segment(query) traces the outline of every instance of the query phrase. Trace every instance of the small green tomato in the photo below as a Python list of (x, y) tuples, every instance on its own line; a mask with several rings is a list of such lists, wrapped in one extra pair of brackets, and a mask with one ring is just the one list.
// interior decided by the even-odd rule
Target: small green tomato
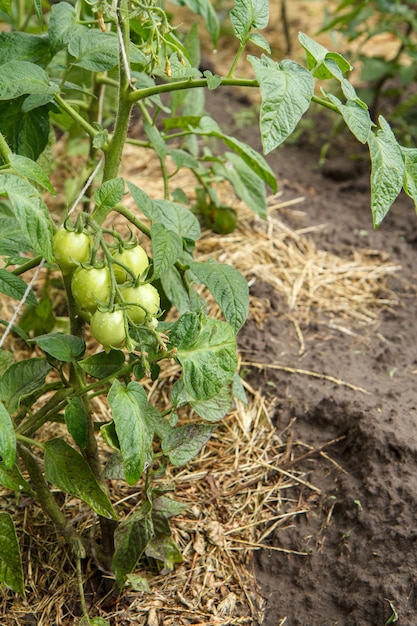
[(95, 267), (87, 268), (80, 267), (75, 270), (71, 283), (72, 293), (78, 308), (82, 311), (86, 311), (91, 313), (95, 311), (99, 302), (106, 303), (109, 301), (111, 293), (111, 279), (108, 267), (96, 268)]
[(89, 234), (82, 232), (80, 233), (69, 231), (62, 227), (54, 234), (54, 241), (55, 259), (64, 275), (69, 273), (80, 264), (88, 261), (92, 244), (92, 238)]
[[(147, 269), (149, 265), (148, 257), (144, 249), (139, 244), (131, 248), (124, 248), (121, 252), (117, 251), (112, 253), (113, 258), (127, 266), (132, 271), (136, 278), (142, 274)], [(132, 279), (131, 275), (127, 273), (125, 269), (116, 263), (114, 263), (113, 266), (116, 281), (120, 284)]]
[(147, 313), (153, 317), (157, 314), (160, 306), (160, 297), (156, 288), (150, 284), (145, 284), (137, 287), (132, 286), (122, 287), (121, 292), (124, 302), (129, 304), (126, 309), (129, 317), (132, 322), (136, 324), (144, 323)]
[(113, 348), (121, 348), (125, 344), (126, 336), (123, 311), (117, 310), (112, 312), (106, 311), (96, 311), (91, 318), (91, 332), (96, 341), (102, 344), (106, 352)]

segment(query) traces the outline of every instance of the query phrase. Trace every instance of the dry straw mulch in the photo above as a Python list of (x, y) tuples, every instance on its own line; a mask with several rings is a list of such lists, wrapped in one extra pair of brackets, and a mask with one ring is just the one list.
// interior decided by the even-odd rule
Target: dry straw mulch
[[(278, 529), (284, 534), (298, 516), (307, 514), (314, 507), (321, 492), (297, 468), (297, 458), (326, 453), (322, 450), (310, 450), (301, 442), (293, 442), (275, 429), (272, 423), (274, 407), (245, 383), (249, 404), (237, 403), (233, 411), (225, 418), (198, 457), (186, 467), (168, 470), (161, 480), (172, 483), (175, 499), (188, 505), (185, 513), (172, 519), (172, 530), (184, 556), (184, 562), (168, 575), (151, 574), (141, 562), (136, 572), (148, 580), (150, 592), (127, 590), (118, 599), (109, 590), (112, 577), (99, 578), (92, 561), (85, 564), (85, 586), (92, 616), (101, 614), (114, 626), (133, 624), (157, 626), (257, 624), (263, 622), (264, 600), (257, 588), (252, 565), (253, 551), (266, 546), (271, 550), (286, 550), (278, 545), (268, 546), (268, 537)], [(198, 247), (198, 259), (210, 257), (232, 264), (242, 272), (251, 284), (257, 281), (265, 282), (286, 301), (288, 312), (299, 327), (317, 316), (324, 316), (332, 323), (374, 323), (382, 307), (392, 306), (397, 303), (387, 287), (387, 278), (399, 268), (372, 251), (359, 250), (348, 260), (317, 248), (307, 232), (291, 230), (279, 217), (279, 197), (271, 199), (270, 221), (264, 222), (241, 209), (238, 230), (222, 238), (206, 231)], [(14, 515), (23, 552), (27, 595), (25, 601), (6, 591), (0, 595), (3, 626), (34, 624), (45, 626), (77, 623), (79, 612), (75, 571), (65, 544), (54, 532), (37, 505), (24, 496), (17, 499), (5, 490), (0, 490), (2, 507)], [(177, 367), (168, 363), (160, 380), (147, 383), (150, 400), (163, 409), (166, 404), (169, 389), (179, 372)], [(134, 489), (113, 482), (112, 495), (116, 507), (123, 515), (134, 509), (143, 498), (142, 483)], [(93, 532), (97, 522), (85, 506), (67, 497), (64, 503), (79, 531)], [(266, 303), (252, 297), (250, 314), (261, 324), (263, 316), (268, 314)], [(149, 170), (155, 165), (149, 163), (140, 169), (139, 186), (146, 178), (148, 194), (160, 196), (159, 188), (149, 189)], [(97, 420), (107, 416), (105, 401), (96, 400)], [(10, 338), (8, 348), (16, 352), (23, 347)], [(184, 185), (192, 188), (194, 181), (185, 180)], [(129, 179), (135, 168), (131, 161)], [(138, 157), (136, 162), (146, 163), (146, 159)]]

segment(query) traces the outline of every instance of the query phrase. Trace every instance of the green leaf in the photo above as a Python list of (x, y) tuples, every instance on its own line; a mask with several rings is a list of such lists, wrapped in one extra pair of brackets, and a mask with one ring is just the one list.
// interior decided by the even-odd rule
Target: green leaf
[(223, 134), (217, 124), (210, 118), (204, 116), (199, 121), (198, 125), (192, 127), (196, 134), (216, 137), (220, 139), (230, 148), (239, 155), (244, 162), (263, 180), (269, 185), (275, 193), (277, 190), (277, 183), (275, 174), (263, 156), (247, 144), (239, 140), (234, 137)]
[(5, 512), (0, 512), (0, 582), (22, 596), (25, 596), (23, 573), (19, 545), (13, 521), (10, 515)]
[(6, 350), (2, 349), (0, 349), (0, 378), (4, 374), (7, 369), (14, 363), (14, 358), (12, 353)]
[(163, 453), (167, 456), (172, 464), (176, 466), (185, 465), (195, 457), (206, 443), (214, 430), (213, 426), (206, 424), (186, 424), (172, 430), (170, 434), (162, 440), (161, 445)]
[(166, 518), (155, 511), (152, 516), (153, 526), (154, 533), (147, 546), (145, 551), (147, 556), (156, 560), (161, 561), (164, 565), (161, 574), (164, 575), (172, 572), (176, 563), (183, 563), (183, 558), (177, 545), (173, 539), (169, 524)]
[(78, 362), (78, 365), (86, 372), (90, 375), (98, 379), (102, 379), (112, 375), (116, 375), (124, 364), (125, 360), (125, 357), (123, 352), (119, 350), (111, 350), (108, 352), (102, 352), (92, 355), (86, 359)]
[[(24, 280), (5, 269), (0, 269), (0, 292), (7, 295), (12, 298), (18, 300), (22, 299), (28, 287)], [(32, 290), (29, 290), (26, 301), (36, 306), (37, 300)]]
[(196, 241), (201, 235), (200, 227), (197, 219), (189, 209), (179, 204), (163, 200), (158, 200), (152, 201), (148, 195), (132, 183), (127, 182), (129, 189), (138, 207), (153, 223), (162, 223), (168, 231), (172, 231), (176, 233), (186, 240)]
[(177, 348), (176, 358), (182, 366), (184, 383), (187, 394), (197, 400), (203, 400), (211, 398), (219, 393), (221, 388), (232, 379), (237, 367), (236, 340), (232, 327), (228, 323), (217, 320), (195, 313), (186, 313), (174, 324), (171, 330), (170, 339), (172, 346)]
[(120, 202), (124, 194), (124, 182), (123, 178), (115, 178), (117, 179), (112, 179), (105, 182), (94, 192), (95, 210), (96, 213), (106, 213), (113, 209), (116, 204)]
[(224, 154), (225, 163), (216, 163), (214, 168), (215, 172), (231, 182), (237, 196), (256, 214), (267, 220), (267, 204), (265, 184), (259, 177), (238, 155), (228, 152)]
[(9, 159), (9, 163), (16, 173), (33, 182), (39, 185), (55, 196), (55, 190), (41, 166), (33, 160), (24, 156), (14, 154), (10, 154)]
[(17, 465), (15, 464), (9, 469), (5, 468), (4, 463), (0, 463), (0, 484), (9, 489), (16, 492), (25, 492), (33, 496), (35, 495), (29, 484), (27, 482), (22, 475)]
[(65, 410), (64, 416), (66, 425), (69, 433), (72, 437), (79, 448), (86, 448), (88, 441), (88, 431), (87, 416), (83, 405), (79, 397), (72, 397), (70, 400)]
[(278, 146), (292, 133), (302, 116), (309, 107), (314, 93), (314, 80), (310, 73), (300, 65), (290, 60), (284, 60), (279, 64), (264, 55), (260, 60), (252, 56), (247, 56), (254, 69), (256, 77), (260, 85), (262, 101), (260, 115), (260, 125), (263, 148), (266, 155)]
[(209, 90), (213, 90), (217, 88), (221, 84), (222, 80), (221, 76), (217, 75), (213, 75), (211, 71), (207, 70), (202, 73), (203, 74), (207, 80), (207, 86)]
[(404, 182), (404, 190), (407, 194), (414, 202), (417, 211), (417, 148), (409, 148), (401, 147), (402, 152), (403, 156), (405, 169)]
[(6, 14), (11, 15), (12, 0), (0, 0), (0, 11), (4, 11)]
[(10, 469), (14, 465), (16, 456), (16, 441), (13, 423), (4, 405), (0, 401), (0, 460), (3, 462), (6, 469)]
[(73, 335), (68, 335), (61, 333), (51, 333), (36, 337), (32, 341), (36, 343), (43, 351), (59, 361), (68, 362), (68, 363), (81, 357), (85, 350), (85, 344), (84, 340)]
[(235, 35), (241, 43), (245, 44), (249, 38), (249, 34), (252, 29), (263, 29), (267, 26), (269, 19), (269, 5), (268, 0), (235, 0), (234, 7), (230, 13), (230, 17)]
[(50, 127), (48, 107), (44, 106), (26, 111), (25, 105), (31, 96), (27, 97), (23, 96), (8, 102), (0, 102), (0, 131), (5, 137), (11, 150), (15, 153), (31, 159), (36, 160), (45, 148), (48, 141)]
[(56, 93), (59, 87), (53, 83), (49, 84), (49, 78), (46, 72), (40, 67), (34, 63), (26, 61), (19, 61), (13, 60), (5, 63), (1, 66), (0, 79), (0, 100), (9, 100), (25, 94), (37, 94)]
[(176, 232), (170, 231), (161, 223), (154, 223), (151, 227), (151, 234), (153, 261), (155, 277), (160, 277), (177, 261), (183, 250), (182, 240)]
[(98, 514), (110, 519), (117, 519), (117, 516), (106, 493), (101, 488), (87, 462), (78, 452), (61, 439), (57, 438), (45, 442), (45, 475), (48, 481), (52, 483), (63, 491), (81, 499), (85, 502)]
[(40, 358), (33, 358), (15, 363), (9, 367), (0, 379), (0, 399), (4, 404), (7, 410), (12, 413), (18, 408), (21, 400), (43, 386), (47, 374), (52, 369), (46, 359)]
[(237, 269), (231, 265), (220, 263), (211, 260), (207, 262), (195, 262), (191, 263), (190, 268), (197, 278), (201, 282), (208, 288), (222, 311), (227, 321), (232, 326), (236, 333), (240, 330), (247, 318), (249, 307), (249, 290), (247, 281)]
[(55, 53), (65, 47), (68, 43), (72, 35), (80, 28), (76, 21), (76, 12), (74, 7), (67, 2), (59, 2), (58, 4), (54, 4), (51, 8), (49, 23), (48, 34), (51, 47)]
[(190, 153), (183, 150), (176, 149), (172, 149), (169, 153), (174, 163), (179, 169), (184, 167), (188, 168), (192, 170), (199, 170), (199, 163)]
[[(21, 328), (17, 325), (13, 324), (11, 326), (12, 331), (22, 338), (23, 340), (27, 342), (29, 338), (26, 332)], [(0, 318), (0, 324), (6, 327), (9, 326), (9, 321)]]
[(160, 278), (163, 289), (167, 297), (180, 313), (185, 313), (191, 309), (190, 293), (185, 286), (177, 267), (170, 267)]
[(350, 131), (361, 143), (365, 144), (371, 131), (372, 123), (368, 109), (364, 109), (356, 100), (348, 100), (346, 106), (335, 96), (331, 94), (326, 94), (326, 98), (335, 105), (338, 109)]
[(27, 333), (33, 331), (34, 335), (37, 336), (42, 335), (46, 333), (50, 333), (55, 326), (56, 321), (52, 299), (46, 294), (41, 299), (37, 305), (30, 304), (26, 306), (23, 314), (20, 319), (19, 325), (21, 329)]
[(0, 179), (0, 195), (4, 194), (8, 196), (22, 230), (30, 242), (34, 251), (41, 254), (49, 261), (53, 261), (53, 237), (54, 227), (46, 205), (42, 202), (36, 189), (28, 182), (12, 174), (4, 174)]
[(97, 29), (91, 29), (85, 28), (82, 30), (77, 30), (75, 34), (71, 37), (68, 46), (68, 51), (75, 59), (72, 64), (94, 72), (100, 72), (109, 70), (113, 68), (118, 64), (119, 56), (117, 35), (114, 33), (104, 33)]
[(306, 52), (307, 65), (312, 74), (319, 79), (324, 79), (335, 78), (340, 81), (344, 80), (343, 73), (352, 70), (352, 68), (348, 61), (341, 55), (333, 52), (329, 52), (326, 48), (303, 33), (299, 33), (299, 39), (300, 43)]
[(145, 501), (138, 509), (119, 524), (114, 533), (115, 551), (113, 558), (113, 567), (115, 572), (117, 584), (120, 590), (125, 583), (127, 575), (133, 571), (137, 563), (143, 554), (153, 534), (153, 525), (150, 513), (151, 509), (150, 503)]
[(0, 65), (10, 61), (29, 61), (38, 65), (45, 66), (51, 60), (51, 53), (48, 39), (44, 37), (23, 32), (2, 32), (0, 35)]
[(186, 6), (192, 10), (195, 14), (200, 15), (204, 18), (206, 28), (211, 38), (213, 44), (216, 48), (220, 32), (220, 27), (217, 15), (210, 0), (172, 0), (175, 5), (182, 6)]
[(261, 48), (263, 50), (270, 54), (271, 53), (271, 49), (268, 41), (261, 34), (257, 33), (251, 33), (248, 38), (250, 42)]
[(123, 458), (126, 481), (130, 484), (134, 484), (141, 476), (145, 467), (147, 455), (151, 448), (153, 433), (152, 421), (146, 415), (147, 401), (146, 392), (139, 383), (132, 381), (126, 386), (115, 379), (108, 395), (108, 400), (111, 410)]
[(183, 382), (180, 378), (172, 388), (171, 399), (175, 406), (180, 407), (188, 403), (194, 411), (203, 419), (210, 422), (217, 422), (223, 419), (230, 409), (232, 404), (232, 396), (230, 388), (224, 386), (217, 395), (207, 400), (198, 401), (192, 398), (188, 398), (184, 386)]
[(389, 125), (384, 118), (380, 115), (379, 120), (380, 129), (375, 133), (373, 132), (369, 133), (368, 142), (371, 160), (371, 208), (374, 228), (379, 226), (402, 189), (404, 178), (405, 169), (401, 149)]
[(173, 500), (171, 498), (164, 495), (161, 495), (153, 500), (152, 505), (153, 511), (157, 513), (167, 519), (174, 516), (181, 514), (188, 508), (186, 504)]

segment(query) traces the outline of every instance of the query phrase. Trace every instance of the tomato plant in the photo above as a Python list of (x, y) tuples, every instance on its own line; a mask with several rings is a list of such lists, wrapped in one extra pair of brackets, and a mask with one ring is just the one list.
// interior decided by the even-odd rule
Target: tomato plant
[[(379, 226), (402, 188), (417, 201), (416, 149), (400, 147), (387, 121), (381, 115), (376, 126), (346, 75), (351, 66), (340, 54), (330, 51), (302, 33), (299, 40), (306, 53), (306, 64), (274, 58), (261, 31), (269, 24), (268, 0), (237, 0), (229, 15), (236, 40), (236, 54), (225, 76), (199, 70), (197, 26), (186, 32), (172, 25), (163, 4), (155, 0), (87, 0), (52, 2), (0, 0), (0, 18), (7, 23), (0, 35), (0, 218), (2, 225), (0, 291), (18, 302), (14, 319), (8, 322), (0, 343), (0, 483), (15, 492), (26, 492), (36, 500), (71, 545), (79, 573), (81, 560), (89, 555), (113, 577), (120, 591), (143, 555), (169, 573), (182, 558), (170, 532), (168, 518), (178, 511), (178, 505), (153, 486), (153, 478), (166, 464), (185, 465), (198, 453), (237, 397), (245, 398), (237, 369), (236, 337), (248, 314), (248, 283), (233, 266), (211, 260), (195, 260), (194, 247), (202, 232), (194, 210), (195, 199), (171, 184), (178, 171), (188, 167), (196, 178), (198, 206), (205, 207), (218, 230), (232, 229), (236, 215), (219, 200), (218, 185), (228, 180), (238, 197), (262, 218), (267, 218), (267, 187), (276, 191), (276, 177), (262, 154), (224, 131), (203, 111), (203, 91), (238, 86), (261, 91), (260, 132), (265, 154), (284, 143), (314, 101), (342, 118), (358, 141), (369, 146), (371, 165), (371, 209), (374, 226)], [(53, 163), (47, 159), (57, 135), (86, 146), (83, 179), (74, 202), (59, 225), (52, 219), (48, 204), (55, 191), (47, 174)], [(118, 174), (125, 143), (137, 143), (157, 156), (164, 193), (159, 199)], [(0, 583), (24, 595), (24, 575), (14, 520), (7, 511), (0, 514)], [(166, 407), (151, 406), (143, 381), (158, 376), (160, 362), (174, 360), (182, 371)], [(97, 514), (101, 538), (77, 532), (55, 496), (56, 489), (79, 499)], [(46, 283), (56, 274), (66, 290), (67, 332), (54, 330), (54, 305), (48, 297), (38, 302), (31, 286), (44, 275)], [(109, 482), (113, 476), (143, 486), (143, 502), (135, 513), (120, 521)], [(194, 2), (184, 3), (203, 17), (214, 47), (219, 38), (219, 19), (209, 0)], [(39, 314), (35, 337), (19, 326), (19, 313), (24, 302)], [(18, 360), (6, 347), (10, 331), (27, 343), (30, 358)], [(98, 424), (90, 401), (100, 393), (107, 398), (110, 414)], [(262, 53), (246, 56), (252, 67), (251, 77), (237, 75), (238, 63), (249, 43)], [(205, 285), (223, 315), (208, 316), (200, 287)], [(102, 438), (113, 461), (105, 473), (96, 438)], [(143, 126), (140, 141), (128, 134), (133, 110)], [(186, 406), (200, 419), (177, 425), (178, 412)], [(133, 234), (127, 243), (122, 232), (106, 226), (112, 221)], [(90, 352), (89, 331), (104, 350)], [(75, 212), (74, 233), (64, 227)], [(149, 256), (134, 242), (145, 239)], [(216, 152), (213, 142), (221, 142), (228, 150)], [(161, 322), (160, 307), (171, 315)], [(84, 622), (91, 623), (83, 601)], [(321, 95), (316, 95), (316, 80), (321, 84)], [(338, 96), (330, 90), (336, 80)]]

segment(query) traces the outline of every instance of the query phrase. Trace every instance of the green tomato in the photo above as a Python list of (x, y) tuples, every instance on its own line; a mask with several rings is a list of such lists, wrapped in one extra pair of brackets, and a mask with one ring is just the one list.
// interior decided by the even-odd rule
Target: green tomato
[(55, 260), (59, 265), (63, 274), (66, 275), (81, 263), (88, 261), (92, 244), (92, 238), (89, 234), (82, 232), (80, 233), (69, 231), (62, 227), (55, 233), (54, 238)]
[(112, 348), (121, 348), (125, 344), (126, 336), (123, 311), (117, 310), (112, 312), (106, 311), (105, 312), (97, 311), (94, 313), (91, 319), (91, 333), (96, 340), (103, 345), (103, 346), (107, 353)]
[(131, 321), (136, 324), (144, 323), (147, 313), (153, 317), (157, 314), (160, 306), (160, 297), (156, 288), (150, 284), (145, 284), (137, 287), (132, 286), (122, 287), (121, 292), (124, 301), (130, 305), (125, 308)]
[(95, 267), (87, 268), (80, 267), (75, 270), (71, 285), (72, 293), (76, 303), (81, 312), (88, 312), (93, 313), (97, 308), (98, 303), (107, 303), (111, 295), (111, 279), (108, 267), (96, 268)]
[[(148, 268), (149, 264), (148, 256), (142, 246), (138, 245), (131, 248), (124, 248), (121, 252), (117, 251), (112, 254), (113, 258), (128, 267), (134, 274), (136, 278), (139, 276)], [(120, 284), (132, 279), (131, 275), (126, 272), (121, 266), (115, 263), (113, 266), (116, 281)]]

